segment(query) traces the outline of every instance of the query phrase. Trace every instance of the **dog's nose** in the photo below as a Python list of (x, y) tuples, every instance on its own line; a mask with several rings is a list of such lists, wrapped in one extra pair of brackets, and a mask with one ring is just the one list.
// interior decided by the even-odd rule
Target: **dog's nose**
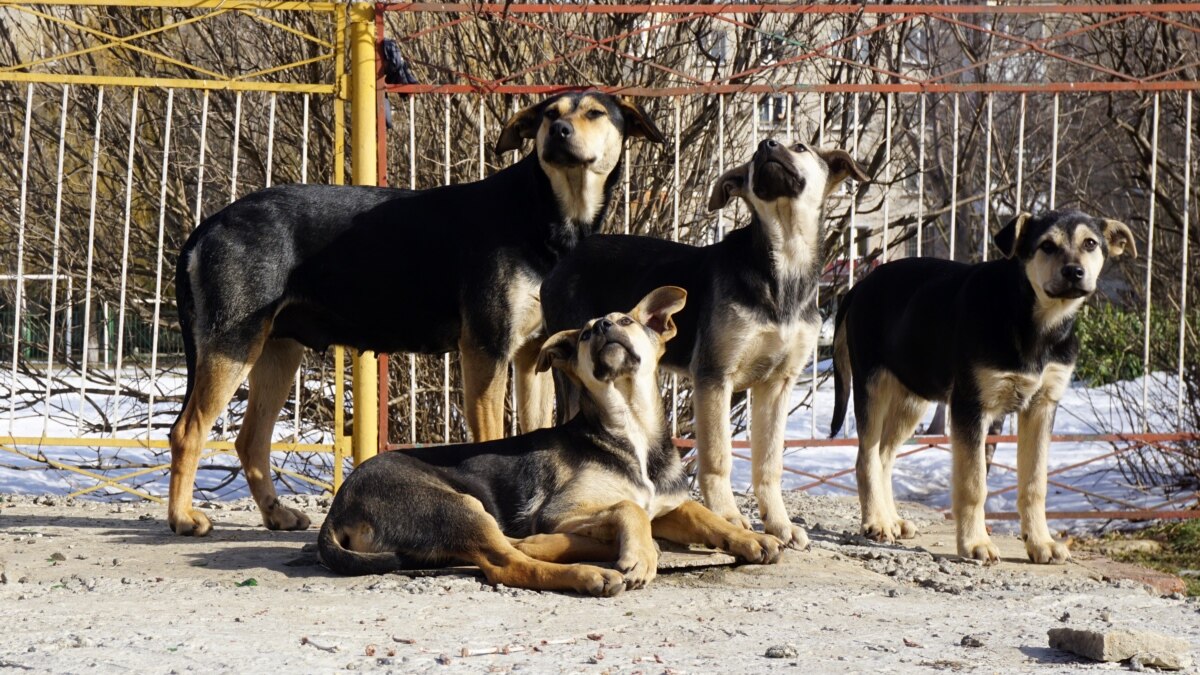
[(572, 126), (568, 123), (562, 120), (557, 120), (550, 127), (549, 132), (552, 137), (556, 137), (560, 139), (565, 139), (571, 136), (573, 132)]
[(1075, 264), (1064, 265), (1061, 271), (1064, 278), (1071, 281), (1079, 281), (1083, 279), (1085, 275), (1085, 270), (1081, 265)]
[(613, 322), (607, 318), (603, 318), (594, 323), (593, 329), (600, 334), (606, 334), (613, 326)]
[(771, 151), (777, 148), (780, 144), (775, 140), (771, 138), (760, 141), (759, 150), (764, 151)]

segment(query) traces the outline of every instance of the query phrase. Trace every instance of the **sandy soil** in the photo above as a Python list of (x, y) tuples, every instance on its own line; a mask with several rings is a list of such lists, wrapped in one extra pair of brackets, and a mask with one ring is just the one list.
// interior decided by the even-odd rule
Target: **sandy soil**
[[(853, 500), (792, 495), (793, 513), (804, 513), (814, 541), (811, 551), (788, 553), (781, 564), (768, 567), (691, 567), (662, 574), (649, 588), (605, 600), (491, 587), (466, 574), (419, 577), (338, 578), (326, 572), (305, 549), (317, 532), (272, 533), (262, 528), (251, 503), (212, 504), (216, 530), (206, 539), (180, 539), (168, 533), (163, 506), (0, 496), (0, 599), (5, 624), (0, 634), (0, 670), (76, 672), (290, 671), (385, 670), (404, 672), (750, 673), (775, 668), (815, 671), (1031, 671), (1116, 670), (1121, 665), (1085, 663), (1047, 647), (1048, 628), (1121, 626), (1160, 631), (1200, 645), (1200, 603), (1161, 595), (1092, 558), (1053, 568), (1029, 565), (1016, 537), (998, 537), (1005, 561), (989, 569), (954, 559), (952, 526), (931, 510), (908, 509), (924, 530), (916, 541), (893, 547), (868, 544), (853, 534), (858, 505)], [(291, 498), (320, 522), (326, 503), (318, 497)]]

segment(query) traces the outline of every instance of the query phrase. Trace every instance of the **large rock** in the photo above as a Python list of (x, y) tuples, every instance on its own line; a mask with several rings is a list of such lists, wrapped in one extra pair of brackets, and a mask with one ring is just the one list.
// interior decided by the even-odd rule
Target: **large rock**
[(1101, 631), (1066, 628), (1055, 628), (1048, 631), (1050, 647), (1102, 662), (1115, 662), (1135, 660), (1142, 665), (1174, 670), (1188, 668), (1192, 663), (1190, 643), (1184, 640), (1150, 632), (1121, 629), (1112, 629)]

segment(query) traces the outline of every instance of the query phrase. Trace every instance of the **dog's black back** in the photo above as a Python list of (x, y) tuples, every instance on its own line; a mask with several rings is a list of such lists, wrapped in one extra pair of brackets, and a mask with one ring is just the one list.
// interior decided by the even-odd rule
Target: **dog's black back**
[[(188, 269), (198, 248), (203, 275), (198, 280), (202, 301), (181, 302), (184, 320), (208, 321), (214, 333), (255, 331), (273, 317), (272, 337), (289, 337), (319, 351), (334, 343), (373, 351), (446, 352), (455, 348), (464, 314), (498, 326), (507, 322), (505, 298), (483, 291), (507, 286), (505, 280), (520, 274), (539, 280), (604, 217), (603, 212), (594, 223), (565, 223), (557, 211), (550, 183), (533, 154), (484, 181), (420, 191), (367, 187), (292, 185), (269, 188), (242, 199), (206, 220), (189, 239), (179, 257), (177, 288), (188, 288)], [(224, 317), (239, 317), (237, 324), (223, 324)], [(480, 335), (504, 335), (506, 331), (480, 331)], [(486, 205), (486, 218), (481, 217), (481, 205)], [(244, 283), (248, 273), (256, 282)]]

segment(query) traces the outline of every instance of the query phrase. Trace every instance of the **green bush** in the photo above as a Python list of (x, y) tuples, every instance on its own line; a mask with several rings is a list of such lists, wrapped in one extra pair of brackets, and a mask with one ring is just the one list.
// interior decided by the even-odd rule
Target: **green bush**
[[(1080, 352), (1075, 371), (1078, 378), (1092, 387), (1140, 377), (1143, 373), (1142, 365), (1145, 323), (1145, 310), (1122, 308), (1106, 302), (1096, 306), (1084, 306), (1077, 319), (1076, 329), (1080, 342)], [(1153, 308), (1151, 313), (1150, 332), (1150, 368), (1152, 372), (1177, 369), (1179, 311)], [(1193, 330), (1200, 316), (1189, 311)], [(1189, 350), (1194, 352), (1195, 346), (1189, 344)]]

